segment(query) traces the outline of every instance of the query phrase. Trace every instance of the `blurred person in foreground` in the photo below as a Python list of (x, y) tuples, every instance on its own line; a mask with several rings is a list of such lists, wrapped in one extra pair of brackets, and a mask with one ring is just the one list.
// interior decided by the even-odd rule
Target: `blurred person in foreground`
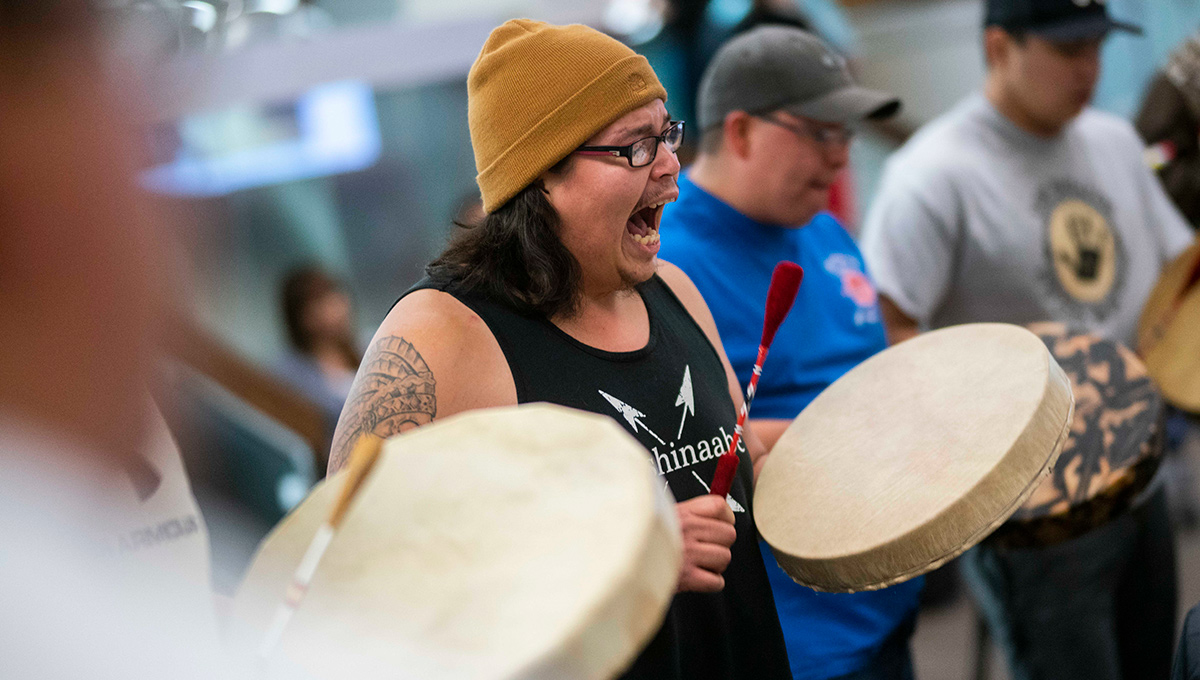
[[(864, 227), (863, 251), (878, 284), (888, 332), (895, 343), (928, 329), (969, 322), (1057, 322), (1132, 346), (1141, 309), (1161, 270), (1191, 242), (1190, 230), (1143, 162), (1143, 145), (1129, 123), (1088, 107), (1099, 75), (1101, 45), (1110, 30), (1139, 30), (1110, 18), (1102, 2), (1073, 0), (988, 0), (983, 40), (988, 68), (984, 89), (920, 131), (890, 160)], [(1038, 549), (1010, 549), (983, 543), (959, 561), (967, 581), (1017, 678), (1154, 678), (1168, 675), (1175, 620), (1175, 552), (1161, 483), (1152, 483), (1124, 514), (1073, 539)]]
[(154, 357), (163, 243), (147, 222), (148, 216), (133, 187), (135, 144), (109, 90), (92, 7), (84, 2), (50, 0), (36, 3), (0, 2), (0, 201), (4, 214), (0, 240), (0, 432), (0, 538), (5, 548), (0, 570), (5, 676), (25, 678), (117, 677), (130, 679), (213, 677), (220, 665), (209, 576), (207, 536), (172, 439), (147, 392)]
[[(701, 132), (699, 156), (680, 181), (680, 198), (663, 212), (661, 254), (689, 275), (711, 308), (731, 363), (742, 384), (748, 384), (756, 358), (765, 301), (773, 269), (780, 260), (796, 261), (807, 272), (791, 316), (781, 324), (770, 360), (771, 368), (759, 381), (752, 423), (766, 446), (771, 448), (794, 418), (831, 382), (888, 345), (874, 289), (854, 240), (826, 209), (833, 181), (845, 167), (854, 126), (864, 120), (890, 117), (900, 108), (897, 98), (856, 86), (843, 60), (815, 35), (792, 27), (764, 26), (735, 37), (718, 50), (701, 83), (697, 107)], [(795, 583), (777, 566), (768, 546), (760, 544), (769, 575), (794, 677), (798, 680), (911, 678), (913, 673), (909, 648), (923, 577), (879, 591), (850, 594), (819, 593)]]
[(342, 284), (317, 266), (304, 266), (289, 272), (282, 286), (282, 307), (290, 350), (276, 365), (275, 370), (285, 380), (317, 404), (327, 419), (328, 432), (332, 432), (346, 400), (362, 357), (355, 340), (351, 301)]
[(725, 358), (712, 317), (694, 285), (679, 269), (656, 259), (661, 206), (676, 199), (682, 124), (667, 115), (665, 92), (646, 60), (611, 38), (583, 26), (557, 26), (515, 19), (492, 31), (468, 77), (469, 124), (486, 218), (459, 234), (427, 270), (428, 277), (403, 296), (383, 322), (371, 344), (335, 436), (329, 469), (339, 469), (360, 432), (386, 436), (467, 410), (544, 401), (609, 415), (646, 447), (666, 486), (675, 494), (685, 551), (677, 592), (660, 631), (623, 677), (661, 680), (706, 678), (772, 680), (792, 677), (752, 518), (753, 464), (764, 452), (750, 428), (731, 495), (724, 499), (707, 494), (718, 456), (730, 445), (741, 397), (738, 383)]

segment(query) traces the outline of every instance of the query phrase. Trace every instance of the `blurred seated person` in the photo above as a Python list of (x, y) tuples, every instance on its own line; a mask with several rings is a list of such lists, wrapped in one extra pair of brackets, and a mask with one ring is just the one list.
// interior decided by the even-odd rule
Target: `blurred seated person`
[(282, 303), (288, 337), (291, 347), (289, 352), (275, 367), (279, 375), (320, 407), (332, 432), (348, 395), (362, 356), (354, 337), (351, 302), (341, 283), (316, 266), (305, 266), (294, 270), (286, 277), (282, 290)]

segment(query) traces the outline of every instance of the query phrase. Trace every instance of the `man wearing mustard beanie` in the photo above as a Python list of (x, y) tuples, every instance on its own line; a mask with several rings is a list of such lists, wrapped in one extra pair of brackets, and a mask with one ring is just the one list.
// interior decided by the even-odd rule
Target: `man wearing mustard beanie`
[(428, 276), (405, 294), (388, 315), (373, 340), (335, 434), (329, 470), (341, 468), (358, 434), (368, 431), (383, 437), (467, 410), (542, 401), (609, 415), (645, 446), (662, 481), (675, 496), (685, 549), (677, 592), (660, 631), (622, 677), (654, 679), (791, 679), (787, 656), (752, 518), (753, 463), (765, 450), (748, 430), (734, 487), (725, 500), (708, 494), (718, 457), (729, 446), (742, 398), (710, 314), (695, 286), (678, 268), (656, 259), (662, 206), (676, 199), (683, 123), (671, 120), (665, 107), (666, 93), (646, 60), (619, 42), (589, 28), (515, 19), (492, 31), (468, 77), (468, 117), (485, 217), (461, 232), (427, 269)]

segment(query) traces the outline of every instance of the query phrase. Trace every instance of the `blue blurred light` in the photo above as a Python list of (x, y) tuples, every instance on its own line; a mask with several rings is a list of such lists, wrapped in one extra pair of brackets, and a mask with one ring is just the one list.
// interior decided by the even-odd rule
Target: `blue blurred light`
[[(247, 189), (362, 170), (374, 164), (381, 152), (381, 139), (372, 89), (364, 83), (349, 81), (316, 86), (296, 102), (293, 119), (286, 122), (295, 126), (279, 138), (279, 126), (260, 113), (251, 115), (225, 114), (191, 116), (180, 124), (182, 143), (173, 161), (144, 171), (141, 179), (143, 186), (152, 191), (169, 195), (201, 197), (220, 196)], [(264, 143), (249, 142), (248, 148), (238, 148), (239, 131), (245, 137), (248, 128), (250, 137), (269, 137)]]
[(753, 8), (752, 0), (711, 0), (706, 8), (706, 20), (719, 28), (726, 29), (731, 28), (747, 16)]

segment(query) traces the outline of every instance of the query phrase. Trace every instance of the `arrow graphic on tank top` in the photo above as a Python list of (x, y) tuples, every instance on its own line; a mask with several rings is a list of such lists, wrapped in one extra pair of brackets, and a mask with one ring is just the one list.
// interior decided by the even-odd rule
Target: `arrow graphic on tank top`
[(639, 426), (651, 435), (661, 444), (665, 446), (665, 442), (639, 419), (646, 415), (629, 405), (599, 389), (598, 391), (615, 409), (619, 411), (624, 418), (631, 426), (636, 434)]
[(685, 422), (689, 412), (693, 415), (695, 414), (695, 406), (692, 382), (690, 375), (690, 366), (685, 365), (685, 372), (679, 394), (674, 406), (684, 406), (681, 422), (677, 439), (681, 439)]
[[(726, 500), (732, 511), (744, 513), (746, 509), (738, 503), (731, 495), (727, 494)], [(692, 472), (693, 476), (697, 479), (707, 492), (711, 492), (710, 486), (693, 470)]]

